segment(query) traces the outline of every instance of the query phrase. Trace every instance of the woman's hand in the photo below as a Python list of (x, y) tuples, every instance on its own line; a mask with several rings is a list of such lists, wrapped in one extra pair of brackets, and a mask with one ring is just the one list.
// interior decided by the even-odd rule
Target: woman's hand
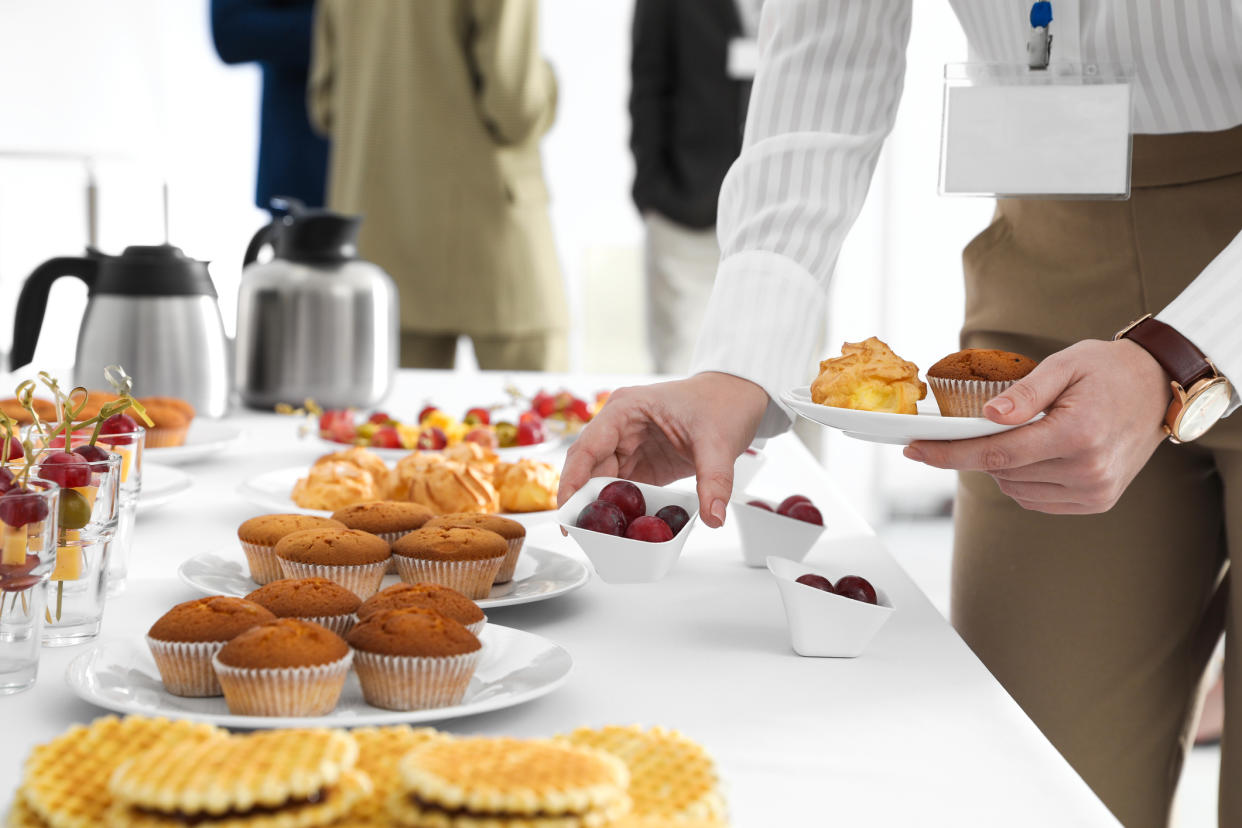
[(732, 489), (734, 461), (752, 442), (768, 403), (768, 395), (758, 385), (729, 374), (705, 372), (683, 380), (618, 389), (570, 448), (561, 476), (558, 501), (561, 505), (592, 477), (611, 476), (659, 485), (696, 474), (701, 517), (709, 527), (722, 526)]
[(1110, 510), (1166, 435), (1161, 426), (1171, 397), (1169, 379), (1160, 365), (1142, 347), (1125, 339), (1108, 342), (1087, 340), (1047, 357), (1034, 371), (985, 405), (985, 415), (996, 423), (1021, 424), (1043, 411), (1048, 414), (1037, 422), (993, 436), (961, 441), (916, 441), (905, 449), (905, 456), (939, 468), (988, 472), (1002, 491), (1025, 508), (1053, 514), (1092, 514)]

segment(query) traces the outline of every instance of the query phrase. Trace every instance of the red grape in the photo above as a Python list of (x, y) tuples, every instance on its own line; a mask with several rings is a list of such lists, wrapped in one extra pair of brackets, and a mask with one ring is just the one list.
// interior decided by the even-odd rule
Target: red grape
[(319, 419), (320, 435), (325, 439), (333, 442), (353, 444), (356, 433), (353, 411), (346, 409), (338, 409), (324, 412)]
[(664, 507), (657, 511), (655, 516), (665, 522), (674, 535), (680, 532), (689, 522), (689, 515), (681, 506), (671, 505)]
[(800, 503), (812, 503), (808, 497), (801, 495), (791, 495), (783, 500), (777, 507), (775, 511), (779, 514), (788, 515), (790, 510), (794, 506)]
[(463, 421), (469, 424), (480, 425), (490, 425), (490, 413), (486, 408), (476, 407), (467, 411)]
[(606, 485), (598, 496), (599, 500), (611, 502), (618, 506), (628, 522), (646, 514), (646, 505), (644, 496), (637, 486), (628, 481), (621, 480), (612, 482)]
[(753, 448), (747, 448), (744, 453), (748, 455), (754, 456), (758, 456), (758, 451)]
[(4, 493), (13, 488), (14, 482), (14, 474), (8, 467), (0, 467), (0, 494)]
[(26, 559), (24, 564), (14, 565), (0, 565), (0, 581), (5, 581), (16, 576), (27, 574), (39, 565), (40, 561), (38, 555), (27, 554)]
[(91, 467), (85, 458), (78, 454), (62, 451), (50, 454), (41, 461), (38, 472), (38, 476), (56, 483), (63, 488), (72, 488), (91, 485)]
[(401, 438), (396, 428), (392, 426), (382, 426), (375, 431), (371, 439), (371, 446), (378, 448), (383, 448), (398, 449), (402, 447)]
[(428, 405), (420, 411), (418, 418), (419, 425), (432, 414), (440, 411), (437, 407)]
[(97, 445), (84, 444), (78, 446), (73, 449), (73, 453), (81, 456), (90, 463), (105, 462), (109, 456), (109, 452)]
[(545, 438), (545, 431), (541, 420), (535, 419), (530, 419), (520, 422), (517, 428), (517, 433), (516, 444), (519, 446), (526, 446), (538, 444), (543, 442)]
[(496, 434), (492, 429), (485, 427), (477, 427), (466, 433), (462, 441), (475, 443), (489, 450), (497, 448), (498, 439)]
[(601, 500), (596, 500), (584, 507), (580, 512), (574, 525), (592, 531), (618, 536), (623, 536), (626, 530), (627, 522), (624, 514), (616, 504)]
[(871, 604), (877, 604), (877, 595), (873, 586), (865, 579), (859, 576), (848, 575), (839, 579), (836, 586), (837, 594), (856, 600)]
[(374, 412), (368, 419), (368, 423), (379, 425), (384, 425), (391, 422), (391, 418), (386, 412)]
[(24, 450), (22, 445), (16, 436), (8, 437), (8, 449), (7, 460), (18, 460), (24, 458)]
[(674, 534), (668, 524), (660, 518), (651, 516), (640, 516), (631, 522), (626, 529), (625, 537), (646, 542), (659, 543), (671, 540)]
[(128, 436), (137, 430), (139, 424), (128, 415), (122, 412), (111, 416), (102, 423), (100, 430), (100, 438), (107, 438), (106, 442), (117, 445), (124, 445), (132, 442), (133, 438)]
[(48, 508), (46, 500), (41, 496), (24, 487), (14, 487), (0, 497), (0, 520), (9, 526), (15, 528), (44, 520), (48, 514)]
[(812, 573), (807, 573), (797, 578), (795, 582), (805, 585), (830, 593), (836, 593), (837, 591), (830, 580), (823, 576)]
[(586, 401), (575, 397), (568, 409), (569, 414), (584, 423), (592, 419), (592, 415)]
[(425, 428), (420, 432), (416, 447), (421, 450), (439, 450), (447, 447), (447, 437), (444, 431), (438, 427)]
[(771, 506), (764, 502), (759, 500), (750, 500), (746, 505), (772, 512), (773, 510)]
[(536, 394), (532, 400), (531, 410), (541, 417), (547, 417), (552, 415), (556, 410), (556, 400), (554, 396), (545, 391), (541, 391)]
[(823, 521), (822, 516), (818, 509), (809, 503), (795, 503), (785, 514), (787, 517), (813, 524), (823, 526)]

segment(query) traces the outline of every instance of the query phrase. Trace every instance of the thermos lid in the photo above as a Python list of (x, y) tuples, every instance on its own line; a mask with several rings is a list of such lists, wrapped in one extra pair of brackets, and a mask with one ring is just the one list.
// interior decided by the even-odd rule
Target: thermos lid
[(360, 217), (344, 215), (326, 210), (313, 209), (290, 214), (281, 218), (275, 241), (275, 253), (277, 258), (309, 264), (330, 264), (347, 262), (357, 258), (356, 239), (360, 222)]
[(188, 257), (177, 247), (165, 244), (149, 246), (129, 246), (118, 256), (102, 256), (97, 280), (92, 293), (137, 296), (189, 296), (202, 295), (216, 298), (217, 294), (208, 271), (207, 262)]

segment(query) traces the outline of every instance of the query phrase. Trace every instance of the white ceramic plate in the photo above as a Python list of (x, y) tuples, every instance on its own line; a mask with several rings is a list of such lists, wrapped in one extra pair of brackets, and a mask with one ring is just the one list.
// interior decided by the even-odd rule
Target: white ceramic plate
[(145, 449), (145, 457), (152, 461), (168, 465), (186, 464), (210, 458), (227, 450), (239, 441), (243, 435), (243, 430), (239, 427), (226, 422), (197, 418), (192, 421), (184, 445), (169, 447), (149, 447)]
[(816, 423), (841, 430), (848, 436), (870, 442), (904, 445), (916, 440), (961, 440), (993, 435), (1018, 427), (998, 424), (984, 418), (942, 417), (933, 399), (919, 402), (917, 415), (911, 415), (853, 410), (817, 404), (811, 401), (809, 386), (803, 386), (785, 391), (780, 398), (801, 416)]
[(223, 698), (180, 698), (166, 692), (145, 642), (117, 639), (105, 640), (70, 663), (64, 676), (73, 692), (85, 701), (115, 712), (200, 721), (233, 728), (346, 727), (431, 722), (507, 708), (543, 696), (565, 683), (572, 668), (572, 659), (566, 650), (543, 637), (511, 628), (487, 624), (480, 635), (485, 650), (462, 703), (449, 707), (403, 712), (375, 708), (365, 703), (356, 674), (351, 671), (336, 709), (326, 716), (305, 718), (253, 717), (231, 715)]
[[(487, 609), (536, 602), (566, 594), (583, 586), (590, 578), (589, 568), (580, 560), (558, 552), (531, 546), (528, 542), (522, 549), (513, 580), (508, 583), (494, 586), (488, 598), (475, 601), (482, 609)], [(242, 597), (257, 589), (259, 585), (251, 579), (244, 553), (237, 544), (222, 549), (196, 555), (184, 561), (177, 571), (181, 580), (191, 587), (206, 593)], [(386, 575), (383, 586), (388, 586), (399, 581), (396, 575)]]
[(172, 467), (154, 463), (149, 463), (144, 461), (142, 467), (142, 485), (137, 504), (139, 510), (144, 511), (161, 506), (178, 497), (190, 489), (193, 484), (193, 477), (185, 471)]
[[(564, 440), (558, 435), (550, 433), (547, 439), (541, 443), (528, 446), (518, 446), (494, 449), (495, 454), (504, 462), (513, 462), (521, 458), (542, 455), (564, 447)], [(414, 451), (413, 449), (400, 449), (365, 447), (389, 463), (394, 463)], [(324, 454), (351, 448), (351, 445), (332, 441), (317, 436), (312, 438), (316, 446), (323, 449)]]
[[(331, 511), (301, 508), (291, 499), (291, 493), (297, 481), (308, 474), (310, 466), (292, 466), (261, 474), (247, 480), (238, 487), (238, 492), (251, 502), (279, 513), (299, 513), (323, 516), (331, 516)], [(555, 509), (546, 511), (525, 513), (502, 513), (502, 516), (519, 522), (527, 526), (548, 522), (556, 515)]]

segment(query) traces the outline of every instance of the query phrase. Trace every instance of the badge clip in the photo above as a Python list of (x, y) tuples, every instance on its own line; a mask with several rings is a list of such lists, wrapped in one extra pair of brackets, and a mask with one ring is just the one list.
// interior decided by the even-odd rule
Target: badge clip
[(1053, 39), (1053, 35), (1049, 31), (1049, 27), (1053, 19), (1051, 2), (1047, 0), (1042, 0), (1033, 4), (1030, 14), (1030, 22), (1033, 29), (1028, 39), (1027, 49), (1028, 53), (1028, 67), (1033, 70), (1047, 70), (1049, 63)]

